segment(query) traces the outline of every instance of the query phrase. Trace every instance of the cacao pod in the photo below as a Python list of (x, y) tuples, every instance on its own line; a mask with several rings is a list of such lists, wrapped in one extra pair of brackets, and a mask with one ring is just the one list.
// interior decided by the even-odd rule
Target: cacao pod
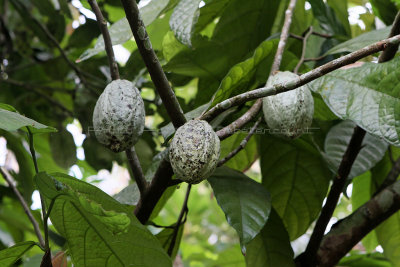
[(145, 111), (143, 101), (138, 90), (130, 81), (124, 80), (116, 80), (109, 83), (97, 101), (93, 115), (93, 125), (96, 137), (99, 142), (115, 152), (121, 152), (131, 147), (136, 143), (143, 132), (145, 120)]
[(178, 178), (190, 184), (196, 184), (208, 178), (213, 172), (217, 166), (220, 154), (220, 140), (210, 125), (206, 121), (200, 120), (190, 120), (182, 126), (178, 128), (173, 139), (172, 140), (169, 151), (169, 156), (172, 167), (177, 177)]
[[(312, 95), (307, 85), (305, 85), (295, 89), (275, 95), (266, 97), (263, 100), (263, 109), (264, 117), (268, 126), (274, 134), (276, 133), (293, 139), (300, 136), (304, 132), (311, 126), (314, 112), (314, 103)], [(286, 71), (287, 72), (279, 72), (273, 76), (270, 77), (267, 83), (267, 87), (280, 83), (284, 83), (292, 80), (298, 77), (296, 74)]]

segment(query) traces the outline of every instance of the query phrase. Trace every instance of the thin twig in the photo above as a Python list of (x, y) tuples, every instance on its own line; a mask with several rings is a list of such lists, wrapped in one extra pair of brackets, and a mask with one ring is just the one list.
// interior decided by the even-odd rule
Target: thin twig
[(230, 108), (244, 103), (248, 101), (284, 92), (295, 89), (325, 75), (326, 74), (346, 65), (356, 62), (358, 60), (383, 50), (390, 44), (400, 44), (400, 35), (395, 35), (397, 36), (382, 40), (334, 60), (304, 74), (300, 76), (296, 79), (282, 84), (277, 84), (273, 86), (260, 88), (235, 96), (223, 101), (215, 106), (207, 112), (201, 116), (201, 119), (209, 121), (214, 118), (222, 112)]
[(0, 173), (6, 181), (9, 186), (13, 191), (21, 204), (24, 210), (32, 224), (36, 235), (42, 248), (45, 248), (45, 242), (41, 233), (40, 228), (38, 223), (34, 217), (28, 205), (19, 191), (11, 179), (6, 173), (7, 172), (0, 167)]
[(36, 84), (33, 82), (26, 83), (18, 81), (13, 79), (8, 78), (6, 79), (0, 79), (0, 83), (3, 82), (8, 84), (13, 85), (20, 87), (22, 87), (28, 89), (36, 88), (45, 90), (53, 92), (54, 91), (66, 93), (72, 93), (72, 90), (66, 89), (67, 88), (62, 88), (47, 86), (40, 84)]
[(304, 253), (304, 258), (306, 265), (311, 267), (316, 265), (316, 255), (326, 228), (333, 214), (340, 196), (346, 183), (347, 178), (351, 170), (352, 166), (362, 147), (361, 144), (366, 133), (364, 130), (357, 126), (354, 130), (353, 134), (341, 161), (336, 177), (334, 179), (325, 204), (322, 209), (319, 217), (316, 223), (308, 244)]
[(121, 0), (124, 9), (139, 51), (143, 59), (151, 77), (157, 91), (161, 98), (174, 127), (177, 128), (183, 125), (186, 121), (186, 119), (175, 94), (170, 85), (155, 53), (152, 46), (144, 24), (140, 17), (138, 7), (135, 0)]
[(148, 182), (146, 180), (138, 158), (135, 150), (133, 146), (132, 148), (125, 151), (127, 156), (128, 162), (133, 173), (134, 179), (136, 182), (138, 187), (141, 194), (145, 194), (144, 193), (148, 186)]
[[(270, 75), (272, 75), (279, 70), (284, 50), (286, 46), (293, 15), (293, 11), (295, 7), (297, 0), (291, 0), (287, 9), (285, 13), (285, 18), (284, 23), (282, 28), (277, 50), (275, 54), (273, 63), (270, 71)], [(257, 116), (261, 109), (262, 105), (262, 99), (260, 98), (253, 104), (251, 108), (240, 117), (230, 124), (217, 132), (218, 137), (222, 140), (232, 135), (236, 130), (241, 128), (247, 123)]]
[(299, 69), (304, 62), (306, 52), (307, 48), (307, 42), (313, 31), (313, 27), (311, 26), (310, 26), (303, 39), (302, 52), (300, 59), (298, 63), (294, 69), (294, 73), (297, 74)]
[(254, 124), (250, 130), (247, 136), (243, 139), (238, 147), (234, 150), (229, 153), (225, 158), (221, 159), (218, 163), (218, 167), (223, 165), (237, 154), (243, 149), (244, 149), (251, 137), (252, 137), (261, 121), (262, 117), (260, 117)]
[(173, 252), (173, 250), (175, 246), (176, 241), (180, 226), (183, 224), (183, 218), (188, 211), (188, 201), (192, 185), (190, 184), (189, 184), (187, 189), (183, 205), (181, 210), (176, 224), (172, 235), (172, 239), (170, 245), (168, 249), (168, 255), (171, 256)]
[[(46, 221), (47, 216), (46, 209), (46, 205), (44, 199), (44, 197), (40, 193), (41, 206), (43, 221), (45, 249), (47, 251), (50, 249), (49, 244), (48, 224), (47, 219)], [(36, 156), (36, 153), (34, 148), (34, 144), (33, 135), (28, 126), (26, 128), (28, 132), (29, 142), (29, 146), (32, 157), (32, 158), (34, 165), (36, 174), (40, 173), (39, 172)]]
[(314, 58), (306, 58), (305, 57), (304, 62), (314, 61), (318, 61), (323, 59), (328, 55), (324, 55)]
[(109, 63), (110, 67), (110, 71), (112, 79), (115, 80), (119, 79), (120, 75), (119, 77), (118, 65), (115, 59), (114, 51), (113, 51), (111, 38), (107, 27), (107, 22), (104, 18), (100, 9), (96, 1), (97, 0), (88, 0), (89, 3), (93, 11), (94, 12), (99, 26), (104, 40), (105, 48)]
[(313, 30), (312, 35), (314, 35), (324, 38), (328, 39), (333, 38), (333, 35), (328, 34), (320, 33), (314, 31)]
[(293, 11), (295, 7), (297, 0), (291, 0), (287, 9), (285, 13), (285, 19), (284, 24), (282, 28), (281, 34), (274, 60), (271, 68), (271, 72), (273, 75), (275, 71), (278, 71), (282, 60), (283, 54), (289, 34), (290, 26), (292, 21)]

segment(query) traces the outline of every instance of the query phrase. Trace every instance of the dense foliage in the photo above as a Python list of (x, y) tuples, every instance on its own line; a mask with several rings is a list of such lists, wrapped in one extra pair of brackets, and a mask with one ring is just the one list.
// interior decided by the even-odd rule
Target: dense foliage
[[(400, 266), (400, 182), (396, 181), (400, 171), (400, 59), (395, 55), (400, 38), (400, 17), (396, 17), (400, 2), (396, 0), (298, 0), (290, 16), (291, 24), (283, 55), (279, 55), (279, 45), (290, 0), (137, 0), (144, 25), (136, 32), (131, 29), (133, 18), (126, 8), (127, 3), (135, 4), (133, 0), (99, 0), (98, 5), (106, 21), (118, 63), (120, 79), (131, 81), (140, 91), (146, 113), (144, 130), (134, 148), (116, 154), (97, 141), (93, 126), (93, 113), (97, 100), (116, 73), (109, 65), (110, 56), (91, 5), (95, 1), (35, 0), (0, 0), (0, 145), (0, 258), (0, 266), (50, 266), (48, 251), (52, 253), (53, 266), (248, 266), (253, 267), (298, 266), (331, 266), (340, 261), (340, 266)], [(254, 98), (234, 105), (226, 99), (266, 86), (277, 51), (281, 60), (279, 70), (303, 74), (309, 72), (318, 75), (305, 86), (312, 91), (314, 110), (311, 126), (296, 139), (284, 137), (266, 124), (259, 107), (240, 128), (229, 132), (232, 123), (240, 121), (260, 103)], [(206, 181), (194, 186), (183, 183), (174, 176), (168, 157), (168, 149), (177, 127), (181, 125), (180, 107), (188, 120), (204, 116), (220, 138), (220, 165)], [(145, 51), (155, 52), (168, 81), (167, 86), (144, 58), (138, 42), (143, 42)], [(170, 85), (176, 95), (180, 109), (166, 101), (165, 93)], [(101, 186), (102, 179), (112, 180), (119, 192), (112, 192)], [(130, 184), (125, 186), (121, 169), (129, 171)], [(319, 66), (331, 66), (330, 71), (311, 72)], [(207, 111), (220, 108), (221, 112), (209, 119)], [(392, 55), (379, 56), (383, 49), (392, 50)], [(342, 57), (352, 52), (350, 60), (344, 62)], [(292, 90), (284, 84), (275, 90)], [(356, 63), (339, 70), (336, 66), (352, 63)], [(377, 42), (390, 37), (395, 38), (385, 43)], [(125, 102), (113, 102), (113, 108)]]

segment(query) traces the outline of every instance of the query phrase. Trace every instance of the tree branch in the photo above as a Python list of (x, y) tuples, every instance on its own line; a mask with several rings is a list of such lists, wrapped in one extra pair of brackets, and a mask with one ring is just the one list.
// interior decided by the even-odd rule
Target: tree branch
[(134, 147), (125, 151), (127, 156), (128, 162), (132, 171), (135, 180), (139, 189), (141, 195), (143, 195), (148, 186), (148, 182), (146, 180), (138, 158)]
[(180, 226), (186, 221), (182, 218), (186, 215), (187, 217), (188, 207), (188, 201), (192, 185), (190, 183), (187, 188), (187, 189), (183, 205), (178, 218), (172, 235), (172, 239), (168, 249), (168, 255), (171, 256), (172, 256), (173, 251), (176, 241)]
[(333, 266), (343, 257), (366, 235), (384, 221), (400, 209), (400, 181), (398, 181), (386, 188), (370, 200), (347, 217), (335, 224), (327, 235), (323, 239), (317, 255), (318, 262), (320, 266)]
[(332, 185), (325, 204), (316, 223), (312, 234), (304, 254), (304, 258), (301, 259), (303, 265), (311, 267), (316, 265), (316, 255), (326, 228), (331, 218), (336, 207), (337, 203), (346, 183), (346, 181), (351, 170), (353, 164), (358, 154), (362, 147), (361, 146), (363, 139), (366, 133), (364, 130), (357, 126), (355, 128), (349, 144), (344, 154), (337, 173)]
[(113, 50), (111, 38), (107, 27), (107, 22), (104, 18), (100, 9), (96, 1), (97, 0), (88, 0), (89, 3), (92, 9), (95, 14), (98, 24), (102, 34), (105, 46), (105, 48), (109, 63), (110, 67), (110, 71), (112, 80), (116, 80), (120, 78), (118, 69), (118, 65), (115, 59), (114, 51)]
[(6, 181), (9, 186), (13, 191), (21, 204), (24, 210), (32, 224), (36, 235), (42, 248), (45, 248), (45, 242), (41, 233), (40, 228), (38, 223), (34, 217), (28, 205), (19, 191), (12, 181), (8, 176), (4, 170), (0, 167), (0, 173)]
[(273, 86), (260, 88), (235, 96), (223, 101), (215, 106), (207, 112), (202, 115), (201, 119), (209, 121), (214, 118), (222, 112), (230, 108), (244, 103), (248, 101), (284, 92), (295, 89), (325, 75), (326, 74), (346, 65), (356, 62), (358, 60), (383, 50), (390, 44), (392, 45), (400, 43), (400, 35), (396, 35), (396, 36), (386, 39), (380, 41), (365, 47), (349, 54), (341, 57), (308, 72), (300, 76), (296, 79), (282, 84), (277, 84)]
[(138, 47), (138, 49), (143, 59), (158, 93), (161, 98), (169, 116), (175, 128), (179, 127), (185, 123), (186, 119), (180, 106), (175, 94), (172, 89), (168, 81), (156, 55), (152, 47), (150, 40), (143, 22), (140, 17), (138, 7), (135, 0), (121, 0), (128, 21)]
[(298, 74), (298, 71), (302, 64), (304, 63), (305, 59), (306, 50), (307, 46), (307, 42), (313, 31), (313, 27), (311, 26), (310, 26), (304, 37), (302, 41), (303, 42), (302, 49), (302, 53), (300, 59), (298, 63), (294, 69), (294, 73), (297, 74)]
[(224, 164), (232, 158), (241, 151), (245, 147), (252, 136), (256, 130), (261, 121), (262, 117), (260, 117), (253, 126), (250, 130), (247, 136), (243, 139), (238, 147), (234, 150), (229, 153), (225, 158), (221, 159), (218, 163), (218, 167), (222, 166)]
[[(387, 47), (381, 54), (379, 58), (379, 62), (385, 62), (390, 60), (393, 59), (398, 49), (399, 45), (399, 43), (392, 43), (394, 44), (389, 43), (387, 46)], [(392, 37), (400, 34), (400, 12), (398, 12), (393, 23), (389, 37)]]

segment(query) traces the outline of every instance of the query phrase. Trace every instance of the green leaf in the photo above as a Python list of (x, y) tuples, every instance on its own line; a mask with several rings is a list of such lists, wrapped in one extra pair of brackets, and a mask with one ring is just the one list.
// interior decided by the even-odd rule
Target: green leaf
[[(340, 123), (331, 128), (326, 137), (324, 147), (326, 155), (324, 155), (326, 159), (330, 164), (334, 173), (336, 173), (342, 160), (344, 154), (347, 148), (356, 125), (354, 122), (348, 120)], [(362, 142), (362, 148), (357, 156), (355, 161), (353, 164), (348, 178), (352, 178), (360, 175), (375, 166), (383, 157), (388, 147), (387, 143), (381, 139), (367, 133)]]
[(190, 47), (192, 46), (191, 40), (192, 36), (192, 31), (196, 23), (199, 16), (199, 4), (202, 0), (181, 0), (175, 8), (172, 14), (169, 22), (171, 30), (173, 31), (177, 39), (184, 44)]
[(0, 266), (11, 266), (29, 250), (34, 246), (36, 245), (36, 243), (32, 241), (25, 241), (27, 242), (22, 242), (15, 245), (11, 247), (6, 249), (0, 250)]
[(294, 254), (290, 242), (288, 234), (282, 221), (276, 211), (272, 208), (269, 220), (268, 221), (260, 233), (249, 243), (245, 257), (247, 266), (256, 267), (275, 267), (277, 266), (294, 267), (295, 265), (293, 258)]
[(221, 167), (216, 170), (208, 180), (212, 187), (218, 203), (224, 212), (228, 222), (237, 232), (239, 234), (242, 251), (246, 251), (245, 246), (261, 231), (268, 219), (271, 208), (270, 196), (263, 186), (241, 173), (226, 167)]
[[(123, 18), (111, 25), (108, 29), (111, 37), (112, 44), (115, 45), (122, 44), (130, 40), (133, 36), (132, 32), (127, 19)], [(167, 6), (170, 0), (154, 0), (149, 2), (150, 3), (143, 7), (139, 8), (140, 14), (145, 26), (150, 25), (160, 14)], [(94, 47), (85, 51), (79, 58), (77, 62), (83, 61), (105, 50), (104, 39), (100, 34)]]
[(171, 261), (156, 239), (136, 218), (130, 208), (121, 204), (96, 187), (74, 178), (63, 174), (57, 173), (50, 175), (42, 172), (35, 176), (35, 181), (41, 194), (45, 196), (47, 203), (54, 202), (50, 217), (52, 222), (56, 228), (67, 240), (74, 263), (79, 266), (127, 266), (131, 265), (140, 266), (171, 266)]
[(400, 213), (398, 212), (380, 224), (375, 230), (379, 244), (383, 247), (385, 257), (391, 261), (393, 267), (397, 267), (400, 266), (400, 255), (398, 252), (400, 248)]
[(338, 265), (340, 266), (353, 267), (391, 267), (395, 266), (393, 265), (380, 253), (375, 252), (377, 253), (367, 254), (358, 254), (352, 255), (342, 258)]
[(57, 164), (63, 168), (67, 169), (76, 163), (77, 159), (76, 154), (76, 146), (72, 134), (64, 129), (56, 133), (50, 135), (49, 141), (52, 155), (54, 160)]
[[(251, 167), (251, 166), (258, 157), (257, 142), (255, 138), (250, 138), (244, 149), (243, 149), (227, 162), (223, 165), (232, 168), (239, 171), (244, 171)], [(243, 131), (250, 129), (243, 128), (242, 132), (238, 132), (231, 136), (221, 142), (221, 154), (220, 158), (226, 157), (229, 153), (235, 149), (241, 144), (242, 140), (246, 137), (248, 133)]]
[(8, 131), (15, 131), (23, 127), (27, 126), (31, 129), (32, 133), (57, 132), (55, 128), (44, 125), (26, 117), (14, 112), (0, 108), (0, 129), (2, 129)]
[(367, 32), (347, 41), (340, 44), (332, 48), (325, 53), (325, 55), (341, 53), (348, 52), (353, 52), (383, 39), (387, 38), (390, 32), (391, 28), (392, 27), (388, 27), (381, 29), (368, 32)]
[(381, 0), (371, 0), (370, 2), (372, 6), (373, 13), (378, 17), (387, 25), (391, 25), (393, 22), (396, 16), (397, 12), (397, 8), (393, 1)]
[[(367, 172), (355, 178), (354, 178), (352, 183), (353, 185), (351, 200), (353, 212), (368, 201), (371, 197), (371, 172)], [(375, 231), (371, 231), (368, 235), (364, 237), (361, 241), (367, 252), (373, 252), (379, 244), (377, 238)]]
[(400, 72), (400, 57), (388, 62), (380, 64), (366, 63), (360, 67), (343, 70), (337, 70), (322, 77), (314, 81), (309, 84), (313, 91), (318, 92), (332, 111), (340, 118), (344, 120), (348, 119), (354, 121), (359, 126), (371, 134), (382, 138), (389, 143), (400, 146), (400, 141), (398, 136), (400, 135), (400, 126), (399, 119), (400, 101), (398, 97), (400, 90), (398, 79)]
[(290, 141), (268, 135), (261, 137), (260, 150), (260, 163), (262, 175), (262, 183), (271, 194), (272, 201), (272, 205), (282, 219), (289, 233), (290, 239), (293, 240), (305, 233), (311, 223), (315, 220), (319, 213), (328, 188), (329, 181), (332, 175), (319, 153), (313, 146), (311, 141), (307, 141), (306, 136)]
[(261, 43), (255, 50), (252, 56), (244, 61), (235, 65), (231, 68), (227, 74), (223, 79), (213, 98), (210, 108), (214, 106), (224, 100), (230, 97), (241, 93), (248, 89), (249, 84), (252, 80), (256, 74), (257, 68), (262, 61), (274, 52), (277, 42), (276, 40), (269, 40)]

